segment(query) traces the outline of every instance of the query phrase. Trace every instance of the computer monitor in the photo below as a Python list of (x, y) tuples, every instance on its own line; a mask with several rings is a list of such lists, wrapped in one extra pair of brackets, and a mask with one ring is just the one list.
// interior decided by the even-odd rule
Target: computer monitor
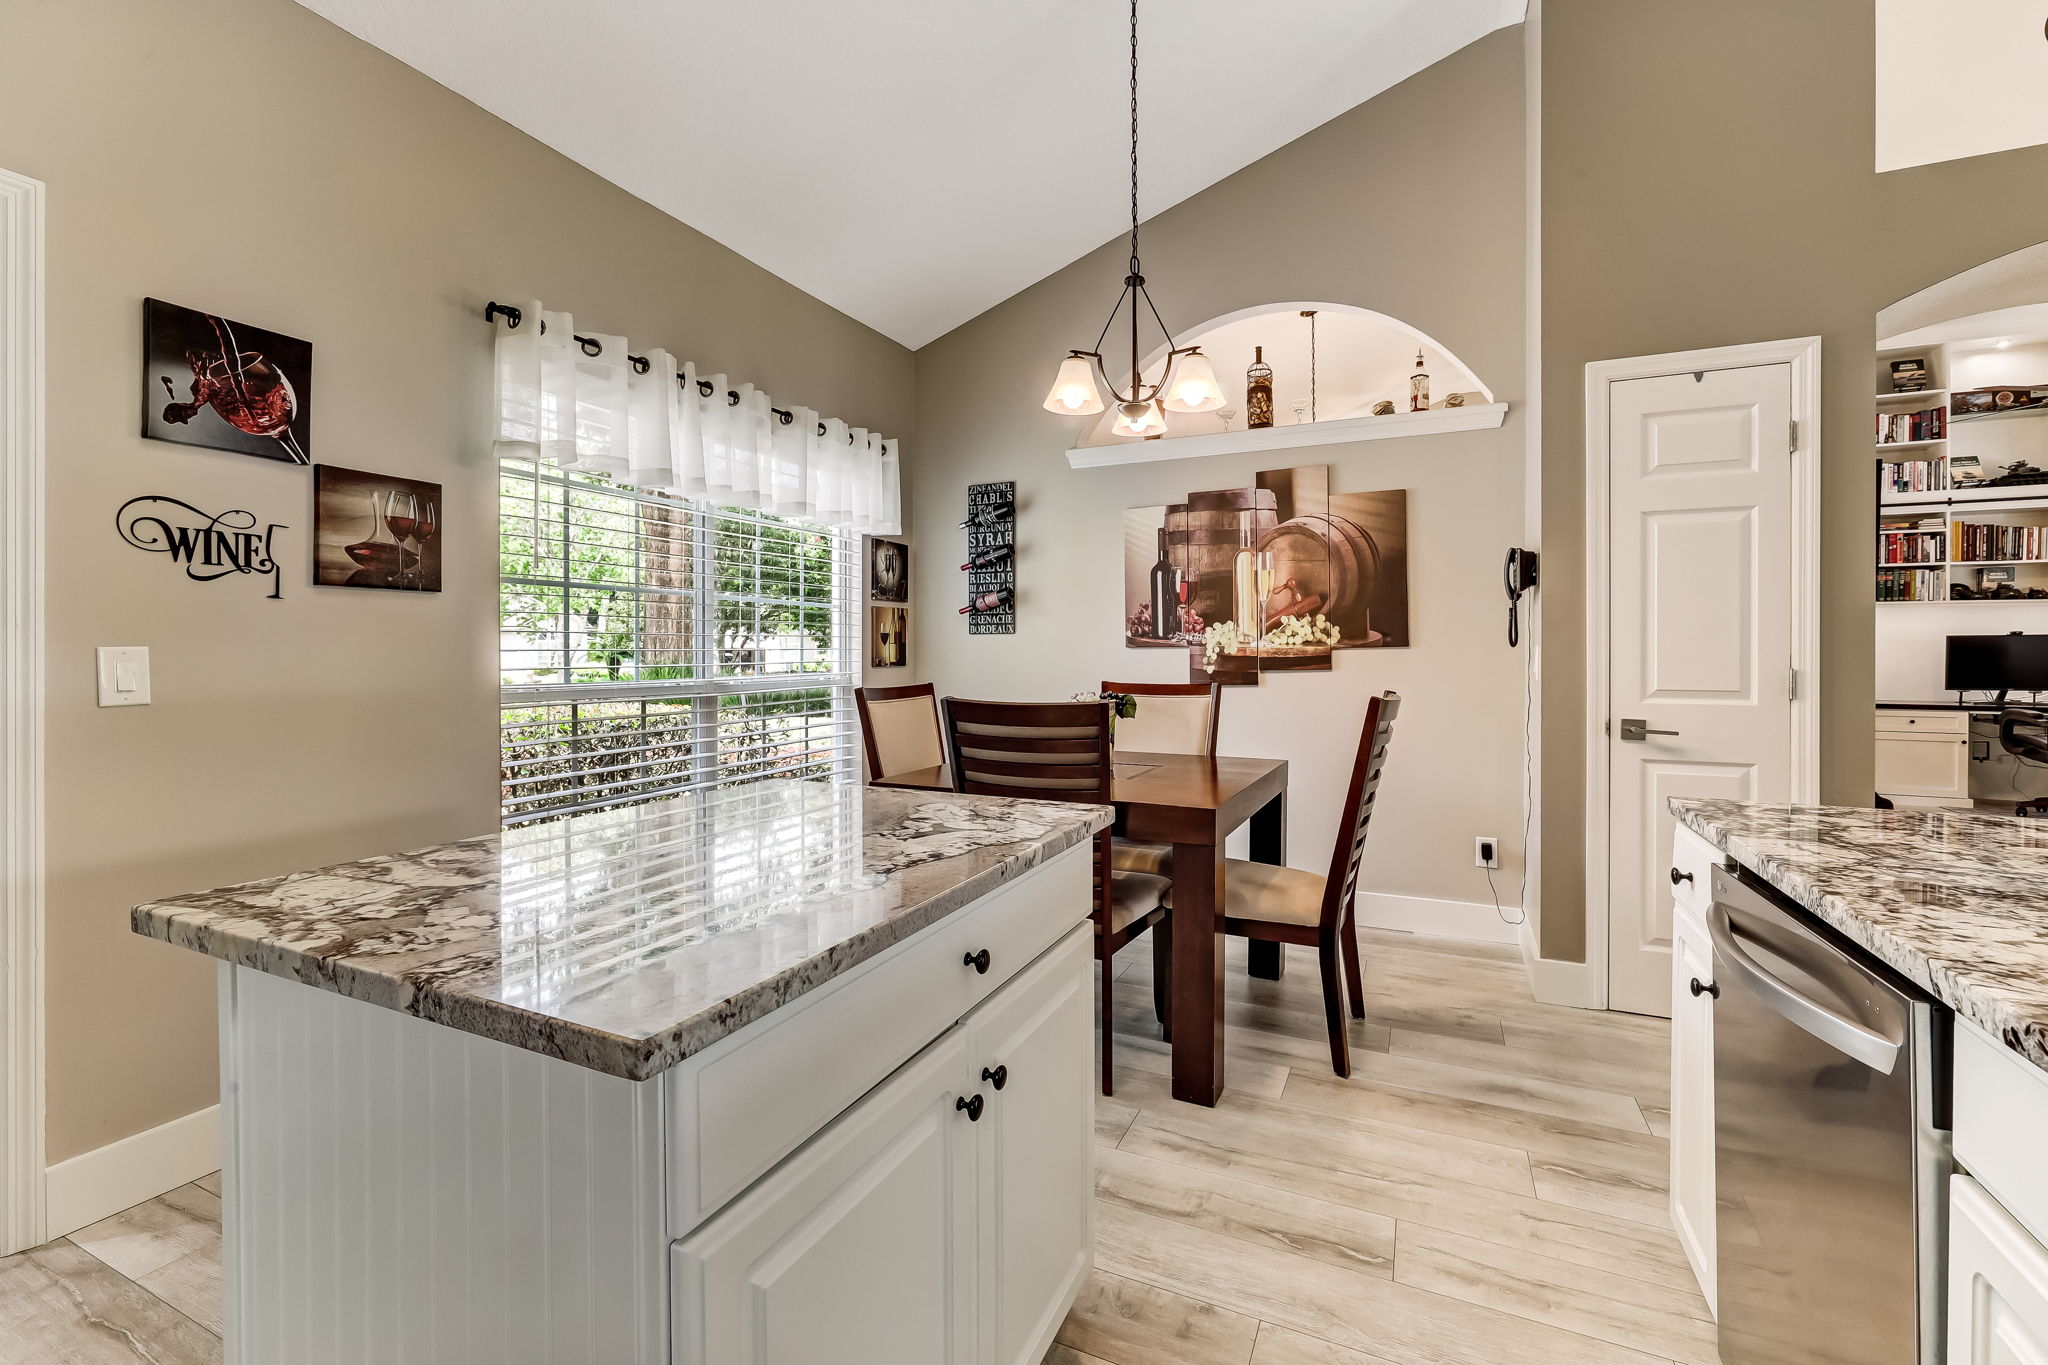
[(1945, 689), (1958, 692), (1997, 692), (2001, 697), (2008, 691), (2048, 691), (2048, 635), (2013, 634), (1948, 636), (1946, 642)]

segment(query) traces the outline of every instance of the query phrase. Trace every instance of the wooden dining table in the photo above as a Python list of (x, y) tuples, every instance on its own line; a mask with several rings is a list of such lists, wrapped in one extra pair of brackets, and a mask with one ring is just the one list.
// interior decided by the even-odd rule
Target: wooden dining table
[[(1214, 1107), (1225, 1090), (1222, 915), (1225, 891), (1224, 842), (1238, 827), (1249, 825), (1249, 858), (1277, 865), (1285, 861), (1287, 761), (1116, 750), (1112, 799), (1117, 813), (1116, 834), (1135, 841), (1173, 846), (1171, 1005), (1172, 1094), (1176, 1099)], [(1279, 943), (1251, 942), (1248, 971), (1253, 977), (1279, 978), (1284, 962)], [(950, 774), (943, 766), (890, 775), (884, 786), (950, 789)]]

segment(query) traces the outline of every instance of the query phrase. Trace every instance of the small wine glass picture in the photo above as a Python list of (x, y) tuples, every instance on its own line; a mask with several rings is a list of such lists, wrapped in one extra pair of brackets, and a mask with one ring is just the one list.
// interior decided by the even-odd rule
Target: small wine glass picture
[(310, 464), (311, 343), (214, 315), (152, 299), (145, 301), (145, 390), (143, 436), (151, 438), (302, 464)]
[(436, 592), (441, 591), (439, 506), (442, 488), (432, 483), (320, 465), (315, 467), (314, 581), (317, 585)]

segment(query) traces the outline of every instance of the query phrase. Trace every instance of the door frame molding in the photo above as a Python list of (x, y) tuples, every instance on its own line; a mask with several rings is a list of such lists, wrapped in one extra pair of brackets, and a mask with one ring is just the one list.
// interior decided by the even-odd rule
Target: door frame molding
[(1792, 701), (1792, 800), (1800, 803), (1819, 799), (1821, 413), (1820, 398), (1821, 337), (1807, 337), (1591, 362), (1585, 368), (1586, 588), (1586, 706), (1585, 905), (1589, 1006), (1606, 1009), (1609, 998), (1610, 852), (1611, 798), (1609, 774), (1612, 739), (1605, 733), (1610, 711), (1611, 632), (1607, 611), (1612, 563), (1609, 519), (1611, 510), (1611, 385), (1628, 380), (1784, 363), (1790, 365), (1792, 415), (1798, 426), (1797, 449), (1791, 452), (1791, 543), (1792, 667), (1798, 671), (1797, 695)]
[(43, 888), (43, 558), (44, 434), (43, 373), (45, 188), (40, 182), (0, 168), (0, 1254), (41, 1243), (44, 1225)]

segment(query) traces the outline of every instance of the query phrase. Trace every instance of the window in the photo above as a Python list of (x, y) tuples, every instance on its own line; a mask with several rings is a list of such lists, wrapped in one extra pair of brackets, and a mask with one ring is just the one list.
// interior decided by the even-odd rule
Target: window
[(542, 466), (509, 463), (500, 469), (502, 814), (508, 826), (768, 777), (856, 777), (851, 695), (856, 683), (856, 536), (741, 509), (711, 507)]

